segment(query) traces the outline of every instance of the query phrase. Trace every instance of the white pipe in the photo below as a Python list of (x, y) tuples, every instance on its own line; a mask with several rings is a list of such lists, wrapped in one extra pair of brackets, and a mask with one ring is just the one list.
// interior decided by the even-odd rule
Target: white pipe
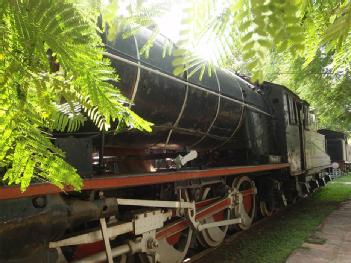
[[(50, 242), (49, 245), (50, 248), (56, 248), (64, 246), (75, 245), (92, 243), (103, 239), (101, 230), (97, 230), (88, 233), (72, 237), (54, 242)], [(110, 226), (108, 229), (109, 238), (111, 239), (119, 235), (125, 234), (126, 233), (131, 232), (134, 230), (133, 223), (131, 222), (127, 222), (129, 223), (126, 223), (114, 226)]]
[[(106, 260), (106, 255), (105, 251), (101, 252), (100, 252), (88, 257), (75, 261), (72, 262), (74, 263), (94, 263), (104, 261)], [(128, 245), (124, 244), (124, 245), (119, 246), (111, 250), (113, 258), (130, 252), (131, 250), (131, 249)]]
[(194, 204), (189, 202), (169, 201), (148, 200), (140, 199), (129, 199), (117, 198), (117, 204), (120, 205), (140, 206), (149, 207), (155, 207), (174, 208), (194, 208)]

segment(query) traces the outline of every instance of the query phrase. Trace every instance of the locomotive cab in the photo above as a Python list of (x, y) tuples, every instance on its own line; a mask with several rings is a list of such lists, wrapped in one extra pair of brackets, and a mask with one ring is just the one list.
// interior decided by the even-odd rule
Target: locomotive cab
[(266, 82), (263, 85), (265, 95), (270, 103), (275, 114), (277, 125), (277, 138), (280, 151), (286, 160), (290, 165), (290, 171), (291, 175), (312, 175), (330, 166), (330, 157), (327, 155), (325, 147), (325, 136), (317, 132), (317, 124), (315, 116), (309, 109), (309, 104), (301, 99), (295, 94), (283, 86)]

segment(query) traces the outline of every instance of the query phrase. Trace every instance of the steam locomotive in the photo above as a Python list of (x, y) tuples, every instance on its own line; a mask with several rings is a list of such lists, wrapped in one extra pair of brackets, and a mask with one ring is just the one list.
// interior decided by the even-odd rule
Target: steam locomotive
[(22, 195), (17, 187), (0, 187), (0, 262), (183, 262), (184, 258), (201, 249), (220, 245), (228, 231), (249, 229), (256, 217), (271, 216), (278, 208), (295, 202), (297, 198), (304, 197), (330, 180), (329, 171), (332, 162), (326, 151), (325, 135), (317, 132), (315, 116), (310, 112), (308, 103), (283, 86), (267, 82), (256, 86), (228, 71), (217, 68), (211, 75), (205, 75), (201, 81), (197, 75), (189, 77), (186, 71), (182, 76), (173, 76), (172, 56), (162, 57), (164, 37), (158, 36), (148, 58), (139, 55), (139, 49), (150, 38), (150, 32), (145, 29), (127, 40), (118, 35), (111, 41), (105, 39), (106, 55), (120, 76), (120, 81), (116, 85), (131, 102), (130, 107), (142, 117), (154, 123), (152, 133), (144, 133), (134, 130), (125, 130), (117, 134), (110, 132), (100, 132), (88, 123), (79, 132), (54, 134), (56, 144), (66, 152), (66, 160), (76, 167), (84, 179), (84, 188), (78, 193), (67, 187), (64, 192), (50, 184), (34, 183)]
[(317, 131), (325, 136), (326, 142), (326, 150), (330, 157), (334, 168), (338, 168), (342, 172), (346, 172), (350, 170), (351, 166), (351, 145), (349, 145), (347, 135), (341, 132), (334, 131), (326, 129), (322, 129)]

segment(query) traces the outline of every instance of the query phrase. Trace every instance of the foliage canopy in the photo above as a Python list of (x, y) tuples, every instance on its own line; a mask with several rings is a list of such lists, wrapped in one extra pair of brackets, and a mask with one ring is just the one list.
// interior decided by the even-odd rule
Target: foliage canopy
[(76, 131), (88, 119), (92, 120), (99, 129), (104, 130), (109, 129), (112, 121), (118, 121), (119, 125), (124, 125), (142, 130), (150, 130), (150, 124), (139, 117), (127, 107), (128, 101), (117, 89), (105, 80), (118, 78), (114, 71), (103, 57), (102, 41), (97, 32), (96, 22), (97, 12), (91, 7), (89, 14), (72, 1), (36, 0), (0, 0), (0, 165), (5, 171), (3, 179), (8, 184), (19, 184), (24, 191), (33, 178), (48, 181), (60, 187), (70, 185), (79, 190), (83, 183), (75, 169), (63, 160), (64, 153), (52, 144), (51, 131)]
[[(308, 100), (317, 111), (323, 126), (340, 129), (347, 132), (351, 132), (351, 102), (350, 89), (348, 85), (350, 81), (351, 53), (350, 45), (351, 41), (351, 2), (347, 0), (264, 0), (185, 0), (176, 2), (176, 5), (181, 5), (181, 15), (180, 38), (173, 53), (177, 57), (174, 61), (174, 73), (179, 74), (186, 70), (191, 74), (200, 71), (200, 77), (206, 72), (211, 72), (215, 65), (229, 68), (239, 73), (251, 76), (253, 80), (267, 80), (283, 84), (297, 92), (304, 98)], [(164, 16), (167, 12), (164, 7), (175, 5), (174, 1), (166, 0), (152, 0), (150, 1), (131, 1), (128, 8), (129, 13), (124, 15), (123, 20), (133, 25), (133, 31), (141, 25), (146, 26), (157, 32), (159, 31), (159, 17)], [(210, 43), (208, 52), (214, 53), (213, 59), (205, 60), (191, 52), (204, 43)]]

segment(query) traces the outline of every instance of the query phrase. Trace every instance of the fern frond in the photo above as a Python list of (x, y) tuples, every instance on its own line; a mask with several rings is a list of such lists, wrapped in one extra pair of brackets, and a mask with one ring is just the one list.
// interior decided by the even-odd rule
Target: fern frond
[[(121, 123), (143, 130), (150, 130), (150, 124), (131, 112), (125, 104), (127, 100), (114, 86), (105, 80), (117, 78), (108, 61), (103, 58), (102, 42), (96, 30), (96, 9), (85, 13), (73, 1), (33, 0), (16, 0), (12, 1), (0, 1), (0, 132), (0, 167), (7, 169), (3, 180), (9, 184), (21, 184), (21, 190), (25, 190), (33, 178), (48, 181), (62, 188), (66, 184), (80, 190), (82, 182), (75, 169), (63, 160), (64, 153), (52, 144), (51, 131), (73, 132), (84, 124), (85, 119), (91, 117), (100, 129), (108, 129), (111, 122), (117, 120)], [(52, 67), (53, 62), (58, 65), (54, 71)], [(84, 116), (84, 111), (94, 113)]]
[(81, 113), (81, 107), (80, 105), (76, 103), (75, 105), (69, 105), (68, 103), (64, 103), (66, 104), (57, 105), (58, 110), (49, 118), (55, 121), (52, 127), (53, 130), (64, 132), (64, 131), (71, 132), (78, 130), (84, 123), (86, 119)]

